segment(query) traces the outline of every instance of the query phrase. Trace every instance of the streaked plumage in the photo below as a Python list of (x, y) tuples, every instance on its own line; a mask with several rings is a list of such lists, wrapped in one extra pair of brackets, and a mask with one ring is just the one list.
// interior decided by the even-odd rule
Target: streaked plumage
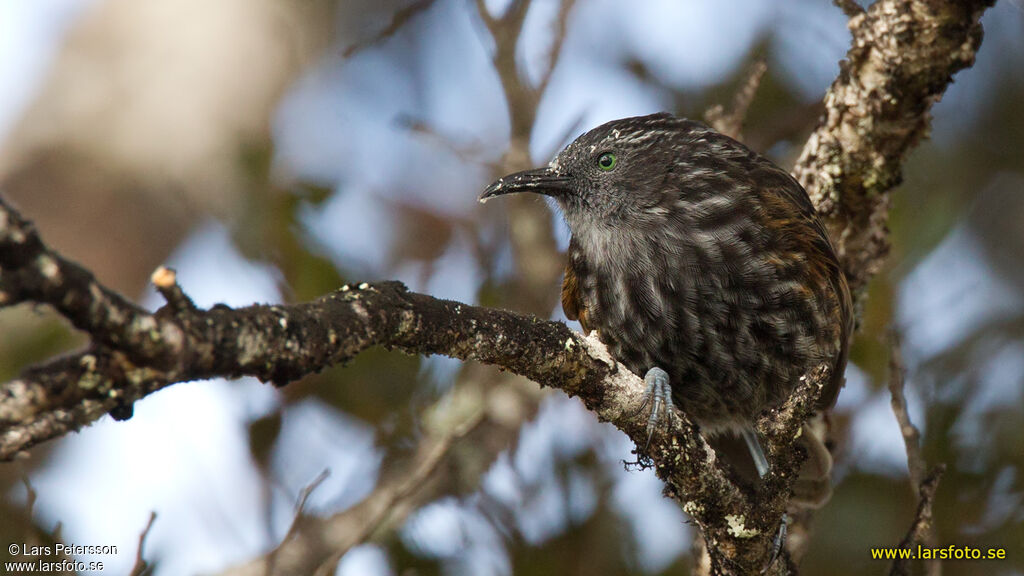
[[(483, 197), (530, 190), (555, 197), (572, 234), (561, 300), (567, 317), (579, 320), (586, 331), (596, 330), (613, 355), (641, 377), (654, 366), (668, 372), (674, 402), (711, 435), (750, 429), (759, 412), (784, 400), (805, 371), (825, 361), (834, 367), (834, 378), (821, 397), (820, 408), (832, 406), (841, 386), (852, 322), (850, 294), (830, 240), (803, 188), (785, 171), (738, 142), (699, 123), (661, 114), (612, 121), (581, 135), (545, 168), (507, 176), (490, 187)], [(611, 170), (597, 165), (603, 155)]]

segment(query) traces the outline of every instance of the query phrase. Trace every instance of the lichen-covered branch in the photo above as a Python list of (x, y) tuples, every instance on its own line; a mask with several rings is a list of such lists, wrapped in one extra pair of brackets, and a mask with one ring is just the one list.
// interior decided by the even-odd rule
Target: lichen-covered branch
[[(173, 281), (173, 273), (163, 269), (153, 278), (170, 302), (154, 314), (135, 310), (155, 326), (144, 336), (158, 366), (129, 357), (101, 332), (122, 330), (99, 321), (107, 312), (98, 308), (75, 311), (97, 340), (88, 350), (32, 368), (0, 388), (0, 457), (8, 459), (36, 444), (79, 428), (112, 411), (127, 416), (133, 401), (172, 383), (205, 378), (254, 376), (280, 385), (350, 359), (369, 347), (378, 345), (415, 354), (440, 354), (492, 364), (577, 397), (602, 420), (614, 424), (643, 446), (647, 438), (643, 381), (612, 359), (596, 337), (585, 337), (565, 325), (507, 311), (477, 307), (410, 292), (397, 282), (350, 285), (312, 302), (287, 306), (255, 305), (236, 309), (220, 305), (208, 310), (193, 307)], [(782, 450), (776, 438), (791, 437), (797, 423), (778, 423), (778, 418), (800, 419), (811, 409), (826, 375), (809, 376), (788, 405), (761, 425), (776, 457), (770, 482), (774, 489), (758, 495), (743, 493), (715, 463), (715, 454), (683, 414), (675, 411), (676, 426), (655, 432), (646, 455), (668, 488), (702, 527), (708, 541), (731, 550), (730, 562), (764, 562), (800, 459), (794, 449)], [(23, 300), (44, 301), (35, 281), (19, 286), (17, 279), (34, 278), (33, 261), (11, 256), (22, 251), (14, 245), (0, 254), (4, 285)], [(6, 219), (0, 235), (16, 243), (32, 237), (33, 250), (65, 267), (72, 266), (31, 232), (31, 225), (0, 200)], [(87, 273), (62, 278), (71, 292), (109, 293)]]
[(981, 15), (995, 0), (877, 0), (865, 11), (848, 10), (853, 15), (848, 24), (853, 36), (851, 46), (836, 78), (825, 98), (826, 109), (821, 122), (809, 138), (792, 172), (806, 189), (832, 232), (853, 293), (859, 296), (872, 276), (879, 270), (889, 249), (887, 222), (891, 190), (901, 182), (903, 162), (910, 151), (928, 134), (931, 106), (940, 99), (955, 73), (972, 65), (982, 39)]
[[(155, 314), (141, 316), (153, 323), (153, 329), (145, 335), (147, 348), (159, 357), (159, 365), (146, 365), (107, 343), (111, 338), (100, 318), (81, 319), (97, 342), (86, 351), (31, 368), (0, 388), (0, 457), (7, 458), (37, 443), (78, 428), (117, 408), (171, 383), (203, 378), (252, 376), (281, 385), (348, 360), (371, 346), (380, 345), (419, 354), (438, 354), (496, 364), (541, 383), (590, 397), (602, 393), (594, 386), (610, 368), (588, 357), (579, 344), (582, 338), (564, 325), (506, 311), (475, 307), (409, 292), (398, 282), (346, 286), (313, 302), (288, 306), (258, 305), (235, 309), (220, 305), (208, 310), (163, 308)], [(11, 287), (9, 261), (3, 260), (4, 286)], [(38, 302), (37, 297), (19, 286), (19, 294)], [(80, 280), (96, 285), (90, 276)], [(107, 311), (95, 308), (98, 318)], [(89, 290), (87, 285), (72, 290)], [(60, 257), (47, 250), (54, 260)]]
[[(183, 342), (181, 334), (171, 325), (159, 326), (152, 315), (96, 282), (91, 272), (47, 249), (38, 235), (34, 227), (0, 198), (0, 308), (26, 301), (51, 305), (77, 328), (89, 333), (97, 343), (115, 347), (130, 358), (159, 365), (170, 355), (181, 354)], [(159, 335), (163, 344), (159, 347), (154, 346), (153, 332), (162, 329), (169, 330)]]

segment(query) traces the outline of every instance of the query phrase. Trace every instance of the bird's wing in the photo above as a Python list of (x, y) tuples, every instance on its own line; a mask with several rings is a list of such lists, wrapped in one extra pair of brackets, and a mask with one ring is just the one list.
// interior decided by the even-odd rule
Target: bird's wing
[(819, 217), (806, 191), (793, 176), (762, 157), (757, 157), (755, 167), (750, 170), (768, 198), (774, 196), (786, 199), (793, 206), (797, 208), (796, 220), (809, 227), (812, 234), (806, 250), (816, 264), (816, 275), (826, 280), (836, 300), (839, 316), (838, 336), (839, 340), (839, 352), (831, 380), (822, 391), (817, 404), (820, 410), (830, 409), (834, 404), (845, 381), (843, 376), (848, 356), (849, 342), (853, 329), (853, 309), (850, 291), (833, 243), (826, 227)]
[(834, 368), (831, 380), (822, 391), (818, 401), (818, 409), (827, 410), (832, 408), (845, 382), (844, 374), (849, 352), (854, 326), (853, 304), (847, 281), (838, 262), (834, 260), (835, 272), (830, 276), (832, 288), (835, 292), (840, 310), (840, 353)]
[(585, 333), (590, 333), (588, 310), (579, 287), (579, 280), (573, 257), (577, 250), (574, 242), (571, 240), (568, 255), (568, 261), (565, 270), (561, 292), (561, 303), (566, 317), (571, 320), (578, 320), (582, 326)]
[(844, 374), (847, 362), (854, 321), (852, 300), (847, 281), (842, 269), (834, 244), (826, 227), (818, 215), (805, 190), (789, 173), (785, 174), (791, 182), (789, 186), (782, 187), (781, 192), (790, 198), (800, 209), (801, 215), (814, 232), (815, 236), (811, 243), (811, 249), (815, 252), (816, 259), (822, 267), (821, 273), (827, 278), (835, 298), (839, 314), (839, 353), (830, 382), (825, 386), (818, 400), (818, 409), (827, 410), (832, 408), (845, 381)]

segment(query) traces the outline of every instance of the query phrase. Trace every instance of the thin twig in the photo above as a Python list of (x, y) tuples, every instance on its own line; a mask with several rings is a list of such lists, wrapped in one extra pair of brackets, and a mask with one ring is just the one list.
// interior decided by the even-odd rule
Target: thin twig
[(906, 450), (910, 482), (912, 487), (916, 490), (922, 485), (926, 467), (921, 447), (921, 434), (916, 425), (911, 421), (904, 391), (906, 370), (903, 362), (901, 340), (899, 334), (894, 330), (890, 334), (889, 389), (891, 397), (891, 406), (899, 426)]
[(310, 496), (330, 475), (329, 469), (324, 469), (309, 483), (302, 489), (296, 502), (294, 515), (291, 523), (280, 545), (270, 552), (266, 558), (266, 574), (270, 575), (275, 573), (279, 553), (283, 545), (291, 540), (299, 531), (300, 525), (304, 515), (304, 511), (308, 500)]
[(308, 500), (311, 495), (330, 475), (329, 469), (324, 469), (321, 473), (302, 489), (296, 503), (294, 515), (292, 523), (284, 539), (287, 540), (294, 534), (300, 521), (304, 514), (305, 509)]
[(393, 14), (391, 21), (385, 28), (375, 35), (369, 38), (359, 41), (345, 49), (342, 54), (344, 58), (348, 58), (357, 52), (369, 46), (391, 37), (396, 33), (411, 19), (417, 14), (426, 10), (434, 3), (434, 0), (417, 0), (408, 6), (399, 10)]
[[(929, 484), (929, 478), (925, 477), (927, 465), (923, 455), (920, 431), (910, 418), (905, 392), (906, 370), (903, 360), (901, 339), (899, 334), (894, 328), (890, 333), (889, 389), (891, 398), (891, 406), (901, 432), (907, 456), (909, 480), (912, 487), (918, 494), (919, 502), (918, 517), (927, 512), (928, 521), (915, 520), (916, 537), (918, 542), (934, 544), (935, 536), (930, 520), (931, 516), (931, 503), (927, 502), (927, 509), (922, 508), (926, 499), (926, 488)], [(941, 572), (941, 564), (937, 559), (926, 560), (926, 568), (929, 576), (939, 576)], [(933, 498), (934, 494), (928, 494), (927, 499)], [(928, 488), (934, 493), (935, 486)], [(941, 477), (940, 470), (934, 473)], [(938, 484), (938, 476), (933, 483)]]
[(716, 105), (708, 109), (705, 113), (705, 119), (709, 125), (722, 133), (738, 140), (742, 140), (741, 135), (747, 113), (759, 87), (762, 79), (767, 69), (767, 65), (763, 59), (757, 59), (750, 67), (745, 75), (745, 79), (740, 88), (733, 97), (729, 112), (725, 112), (723, 105)]
[(477, 11), (487, 29), (493, 33), (496, 22), (495, 18), (490, 14), (486, 7), (484, 0), (475, 0)]
[(33, 521), (34, 509), (37, 499), (37, 494), (30, 482), (27, 476), (23, 476), (22, 481), (26, 491), (26, 531), (24, 536), (22, 542), (34, 544), (37, 540)]
[(434, 446), (427, 453), (414, 469), (386, 500), (387, 505), (378, 508), (376, 514), (371, 515), (363, 525), (361, 532), (357, 536), (356, 542), (363, 542), (372, 534), (384, 524), (394, 510), (397, 503), (405, 499), (427, 481), (434, 473), (454, 443), (471, 433), (483, 421), (484, 413), (479, 413), (444, 437)]
[(567, 28), (569, 16), (577, 0), (561, 0), (557, 17), (555, 23), (555, 29), (551, 47), (548, 56), (547, 67), (538, 86), (538, 91), (543, 94), (548, 86), (558, 63), (567, 33)]
[[(899, 545), (899, 549), (913, 549), (916, 545), (926, 541), (933, 528), (933, 506), (938, 486), (946, 466), (941, 464), (933, 468), (923, 479), (919, 487), (919, 500), (914, 519), (907, 533)], [(889, 573), (892, 576), (910, 576), (910, 558), (897, 557), (894, 561)], [(938, 565), (938, 561), (932, 561), (934, 565)]]
[[(311, 520), (308, 525), (296, 522), (278, 547), (266, 557), (226, 570), (225, 575), (313, 573), (334, 573), (324, 569), (334, 566), (349, 549), (366, 541), (409, 504), (409, 500), (427, 485), (449, 453), (454, 444), (475, 430), (484, 420), (485, 413), (481, 411), (472, 416), (449, 433), (439, 438), (433, 445), (421, 444), (419, 460), (407, 475), (395, 476), (393, 483), (377, 487), (372, 494), (355, 507), (323, 520)], [(305, 490), (299, 507), (318, 482), (323, 479), (318, 479)], [(330, 551), (323, 552), (318, 548), (326, 548)], [(311, 545), (318, 546), (315, 551)]]
[(469, 163), (489, 165), (479, 159), (485, 148), (482, 143), (474, 139), (467, 143), (460, 143), (450, 136), (443, 134), (423, 120), (404, 113), (395, 119), (395, 123), (402, 128), (406, 129), (413, 134), (421, 136), (431, 141), (450, 153), (461, 161)]
[(144, 549), (145, 543), (157, 517), (157, 513), (152, 511), (145, 527), (140, 534), (138, 544), (135, 562), (129, 576), (143, 576), (151, 573), (152, 567), (144, 560)]
[(560, 136), (555, 142), (555, 148), (547, 152), (545, 156), (552, 157), (556, 154), (565, 143), (580, 133), (586, 113), (584, 111), (580, 111), (573, 120), (566, 127), (562, 132)]
[(833, 4), (840, 8), (848, 18), (853, 18), (862, 14), (865, 12), (864, 8), (858, 4), (855, 0), (833, 0)]

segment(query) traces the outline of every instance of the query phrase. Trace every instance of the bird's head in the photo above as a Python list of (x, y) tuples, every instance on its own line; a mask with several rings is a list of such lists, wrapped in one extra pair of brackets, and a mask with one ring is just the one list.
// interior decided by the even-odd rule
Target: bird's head
[(558, 202), (574, 234), (580, 226), (595, 224), (619, 225), (636, 223), (666, 214), (672, 198), (666, 193), (674, 188), (678, 195), (678, 183), (670, 178), (685, 175), (706, 136), (712, 132), (703, 124), (677, 118), (666, 112), (608, 122), (582, 135), (570, 144), (545, 167), (515, 173), (499, 179), (486, 188), (480, 198), (482, 202), (499, 195), (524, 192), (531, 192), (550, 196)]

